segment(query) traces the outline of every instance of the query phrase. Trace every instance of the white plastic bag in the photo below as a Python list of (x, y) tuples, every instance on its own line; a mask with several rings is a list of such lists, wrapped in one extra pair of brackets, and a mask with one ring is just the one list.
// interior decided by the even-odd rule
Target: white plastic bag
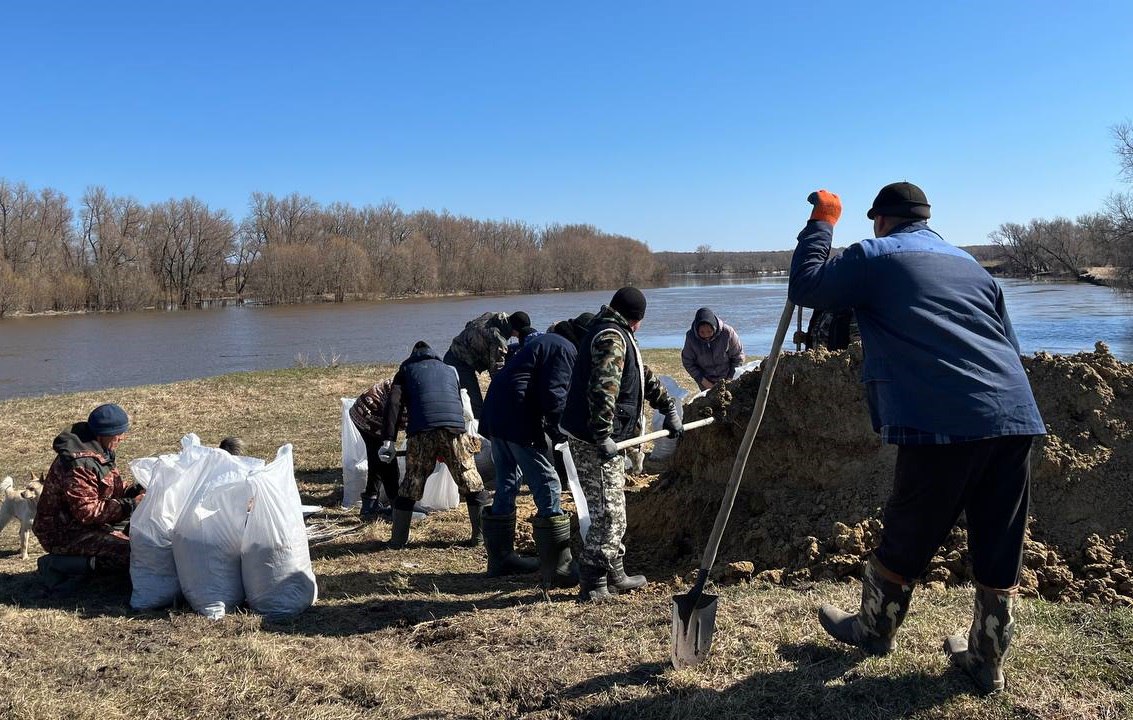
[(435, 466), (433, 471), (426, 480), (422, 498), (419, 504), (429, 511), (450, 510), (456, 508), (460, 501), (459, 490), (446, 464), (438, 462)]
[(173, 604), (181, 592), (172, 547), (172, 530), (192, 486), (182, 462), (185, 447), (199, 446), (199, 438), (191, 434), (182, 439), (183, 454), (169, 454), (158, 457), (139, 458), (129, 463), (136, 482), (146, 488), (146, 494), (131, 517), (130, 547), (131, 607), (135, 609), (155, 609)]
[(360, 433), (348, 415), (356, 398), (341, 398), (342, 408), (341, 433), (341, 453), (343, 476), (343, 495), (341, 504), (342, 508), (349, 508), (359, 503), (367, 481), (367, 456), (364, 442)]
[(251, 492), (247, 478), (250, 473), (264, 465), (263, 460), (233, 455), (215, 448), (191, 447), (183, 451), (190, 461), (186, 470), (192, 479), (192, 487), (172, 532), (172, 546), (179, 580), (183, 594), (195, 611), (212, 619), (219, 619), (244, 600), (240, 552)]
[(240, 551), (242, 579), (248, 605), (252, 610), (273, 618), (295, 615), (307, 609), (317, 598), (317, 586), (310, 559), (308, 542), (299, 493), (295, 483), (292, 447), (289, 443), (280, 448), (272, 462), (252, 472), (247, 479), (252, 496)]
[[(665, 375), (659, 378), (660, 382), (676, 403), (677, 415), (683, 418), (683, 406), (688, 398), (689, 392), (681, 387), (673, 377)], [(677, 440), (670, 438), (662, 438), (654, 441), (653, 449), (650, 454), (651, 459), (658, 460), (667, 459), (675, 451)], [(652, 430), (658, 430), (662, 429), (665, 417), (661, 412), (654, 410), (652, 417)]]

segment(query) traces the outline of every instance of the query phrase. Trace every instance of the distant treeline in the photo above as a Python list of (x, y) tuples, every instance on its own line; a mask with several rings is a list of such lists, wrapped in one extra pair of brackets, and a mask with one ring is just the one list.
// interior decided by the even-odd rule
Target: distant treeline
[(706, 245), (701, 245), (693, 252), (656, 252), (655, 257), (668, 273), (697, 273), (718, 274), (727, 273), (750, 274), (772, 273), (789, 270), (792, 252), (788, 250), (780, 251), (717, 251)]
[(97, 186), (86, 191), (75, 209), (63, 193), (0, 180), (0, 316), (15, 311), (125, 310), (157, 305), (186, 307), (215, 299), (254, 300), (275, 303), (355, 297), (375, 298), (425, 294), (535, 292), (546, 289), (585, 290), (649, 283), (666, 272), (643, 242), (580, 224), (538, 227), (512, 220), (482, 220), (427, 210), (405, 212), (392, 203), (359, 207), (338, 203), (325, 206), (296, 193), (285, 197), (253, 193), (245, 216), (238, 220), (194, 197), (144, 205), (131, 197), (113, 196)]

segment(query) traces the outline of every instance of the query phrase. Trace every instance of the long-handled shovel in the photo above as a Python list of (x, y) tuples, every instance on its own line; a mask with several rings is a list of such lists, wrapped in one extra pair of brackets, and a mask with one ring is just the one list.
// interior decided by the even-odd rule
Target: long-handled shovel
[(765, 411), (771, 383), (794, 308), (793, 304), (789, 299), (785, 304), (770, 351), (761, 376), (755, 405), (733, 465), (729, 482), (701, 561), (696, 582), (687, 594), (673, 595), (672, 620), (672, 664), (677, 669), (698, 663), (706, 657), (710, 649), (716, 614), (718, 596), (703, 592), (716, 557), (720, 542), (741, 481), (752, 445)]
[[(588, 506), (579, 481), (569, 444), (564, 442), (553, 448), (561, 454), (569, 488), (573, 497), (579, 522), (579, 528), (581, 537), (585, 538), (588, 532), (590, 521)], [(619, 451), (668, 436), (668, 430), (659, 430), (619, 442), (615, 445)], [(716, 419), (710, 417), (688, 423), (683, 426), (686, 431), (709, 425)]]

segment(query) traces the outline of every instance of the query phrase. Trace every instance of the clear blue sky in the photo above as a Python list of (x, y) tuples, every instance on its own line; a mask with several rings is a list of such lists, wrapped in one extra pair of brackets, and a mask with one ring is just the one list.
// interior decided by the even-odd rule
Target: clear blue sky
[(6, 2), (0, 21), (0, 178), (60, 189), (76, 201), (89, 184), (148, 202), (192, 195), (242, 217), (251, 191), (307, 194), (321, 202), (380, 203), (535, 223), (584, 222), (644, 240), (655, 250), (691, 250), (703, 242), (719, 249), (787, 249), (807, 214), (806, 194), (821, 186), (840, 193), (846, 206), (839, 245), (871, 234), (864, 213), (880, 185), (904, 178), (922, 185), (934, 207), (934, 226), (955, 244), (981, 243), (1001, 222), (1093, 212), (1120, 185), (1109, 127), (1133, 117), (1133, 2), (625, 2), (136, 2), (40, 2)]

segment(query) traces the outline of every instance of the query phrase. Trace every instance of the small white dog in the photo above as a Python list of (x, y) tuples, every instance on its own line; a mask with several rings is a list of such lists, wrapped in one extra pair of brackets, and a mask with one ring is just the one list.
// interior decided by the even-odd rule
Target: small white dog
[(21, 559), (28, 559), (28, 545), (39, 497), (42, 491), (42, 479), (32, 474), (30, 480), (22, 490), (15, 490), (12, 477), (5, 477), (0, 483), (0, 532), (4, 529), (11, 520), (18, 519), (20, 523), (19, 533)]

